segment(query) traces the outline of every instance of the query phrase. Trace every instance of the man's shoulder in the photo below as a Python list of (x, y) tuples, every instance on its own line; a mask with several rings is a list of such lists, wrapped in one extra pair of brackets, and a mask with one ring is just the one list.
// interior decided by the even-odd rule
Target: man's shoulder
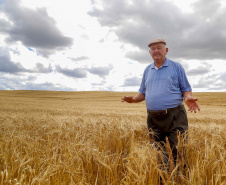
[(182, 64), (176, 61), (171, 60), (167, 58), (167, 61), (169, 65), (173, 65), (173, 66), (181, 68), (182, 66)]
[(154, 68), (155, 64), (154, 66), (154, 62), (150, 64), (145, 68), (145, 71), (150, 70), (148, 69)]
[(176, 65), (181, 64), (178, 62), (167, 58), (166, 61), (167, 59), (168, 63)]

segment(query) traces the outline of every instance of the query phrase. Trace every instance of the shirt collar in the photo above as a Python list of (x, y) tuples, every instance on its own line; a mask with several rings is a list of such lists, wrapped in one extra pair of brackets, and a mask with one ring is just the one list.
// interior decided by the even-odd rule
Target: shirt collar
[[(160, 67), (168, 67), (169, 63), (169, 62), (167, 58), (166, 59), (162, 66)], [(151, 68), (154, 69), (155, 69), (155, 65), (154, 61), (151, 65)]]

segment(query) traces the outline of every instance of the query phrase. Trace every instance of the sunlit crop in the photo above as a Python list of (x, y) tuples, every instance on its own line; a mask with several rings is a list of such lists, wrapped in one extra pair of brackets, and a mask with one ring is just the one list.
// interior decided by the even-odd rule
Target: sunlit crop
[[(158, 157), (159, 153), (154, 146), (150, 145), (150, 141), (146, 124), (146, 112), (144, 102), (135, 104), (120, 103), (121, 98), (125, 95), (133, 95), (137, 93), (107, 92), (61, 92), (39, 91), (0, 91), (0, 184), (66, 184), (115, 185), (123, 184), (154, 185), (158, 183), (161, 176), (164, 184), (217, 185), (226, 185), (226, 98), (226, 93), (197, 93), (193, 95), (199, 99), (201, 111), (195, 114), (188, 112), (189, 124), (188, 143), (181, 142), (180, 148), (185, 148), (186, 157), (179, 161), (176, 167), (172, 167), (169, 172), (162, 170)], [(181, 168), (183, 164), (187, 165), (186, 169)]]

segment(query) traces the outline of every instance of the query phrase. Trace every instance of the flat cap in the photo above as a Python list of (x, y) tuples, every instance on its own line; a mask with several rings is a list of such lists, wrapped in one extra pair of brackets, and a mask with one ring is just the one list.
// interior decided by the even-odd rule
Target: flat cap
[(166, 45), (166, 41), (163, 39), (158, 39), (160, 38), (156, 39), (155, 39), (151, 41), (148, 45), (149, 48), (152, 44), (161, 43), (162, 43)]

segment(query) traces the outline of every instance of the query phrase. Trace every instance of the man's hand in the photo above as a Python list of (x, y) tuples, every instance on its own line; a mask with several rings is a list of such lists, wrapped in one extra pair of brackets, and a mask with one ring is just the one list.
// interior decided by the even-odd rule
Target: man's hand
[(187, 110), (193, 112), (193, 110), (196, 114), (196, 110), (197, 110), (201, 111), (200, 110), (199, 106), (197, 102), (198, 99), (191, 96), (187, 96), (184, 100), (189, 109)]
[(132, 103), (136, 101), (135, 100), (133, 96), (125, 96), (122, 98), (122, 102)]
[(122, 102), (133, 103), (137, 103), (145, 100), (145, 95), (141, 93), (138, 93), (135, 97), (131, 96), (124, 96), (121, 100)]

